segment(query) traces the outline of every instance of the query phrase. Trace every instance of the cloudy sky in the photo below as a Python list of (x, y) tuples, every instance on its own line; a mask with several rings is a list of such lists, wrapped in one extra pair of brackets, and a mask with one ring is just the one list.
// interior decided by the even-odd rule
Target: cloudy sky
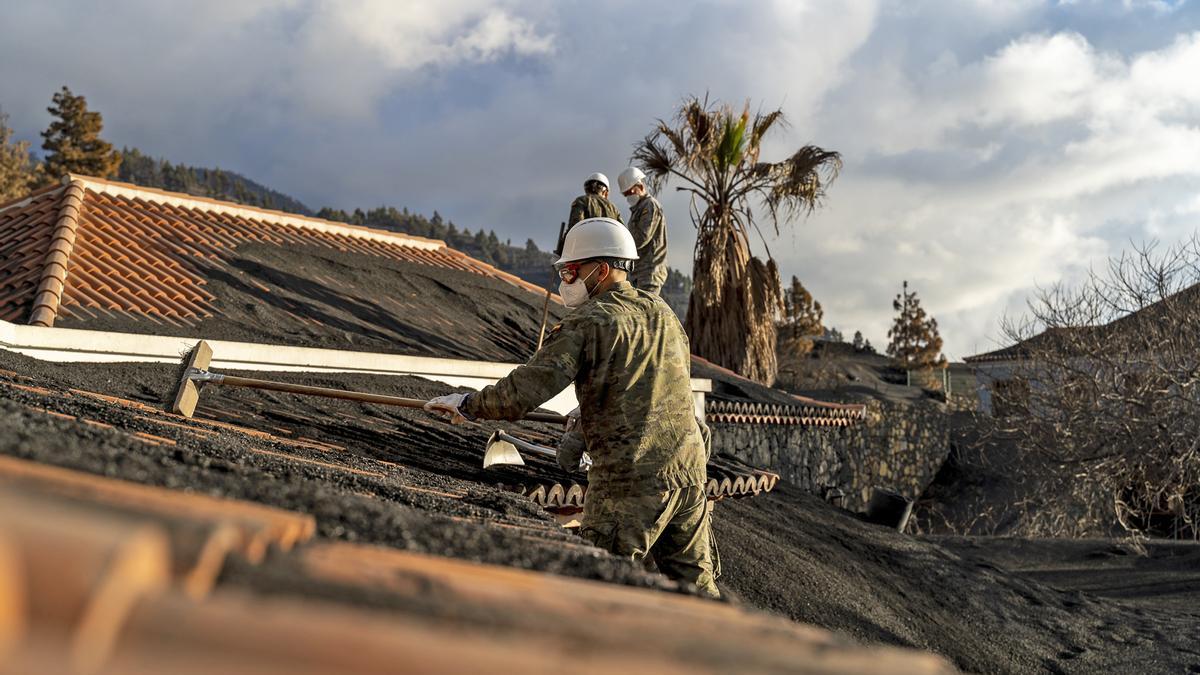
[[(882, 2), (752, 1), (622, 2), (438, 0), (208, 0), (204, 2), (9, 0), (0, 23), (0, 103), (20, 137), (37, 142), (51, 93), (66, 83), (104, 114), (108, 140), (177, 162), (233, 169), (318, 207), (392, 204), (441, 214), (473, 230), (482, 226), (521, 243), (529, 236), (549, 248), (583, 177), (597, 169), (614, 177), (626, 164), (632, 144), (685, 95), (695, 93), (785, 109), (792, 124), (770, 142), (768, 160), (809, 142), (842, 152), (846, 166), (825, 207), (767, 243), (786, 276), (797, 275), (826, 307), (826, 323), (884, 344), (894, 294), (906, 278), (941, 325), (949, 357), (956, 358), (996, 347), (1000, 314), (1020, 310), (1032, 286), (1070, 278), (1135, 240), (1178, 241), (1200, 226), (1200, 7), (1180, 0), (1068, 1), (970, 0)], [(672, 264), (689, 271), (693, 234), (685, 201), (666, 194)]]

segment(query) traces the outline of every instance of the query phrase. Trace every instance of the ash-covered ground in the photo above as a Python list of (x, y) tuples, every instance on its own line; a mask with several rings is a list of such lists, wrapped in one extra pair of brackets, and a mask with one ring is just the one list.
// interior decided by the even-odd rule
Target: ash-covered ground
[[(821, 500), (782, 484), (769, 494), (720, 506), (714, 518), (724, 569), (721, 583), (745, 603), (849, 635), (857, 639), (927, 649), (946, 656), (964, 671), (993, 673), (1200, 672), (1200, 649), (1194, 643), (1200, 628), (1200, 613), (1194, 603), (1198, 575), (1186, 567), (1200, 552), (1195, 544), (1182, 545), (1191, 554), (1174, 560), (1157, 557), (1125, 560), (1123, 592), (1096, 592), (1096, 575), (1105, 574), (1115, 583), (1117, 573), (1104, 552), (1119, 542), (1092, 543), (1103, 554), (1092, 558), (1073, 541), (976, 538), (950, 540), (903, 535), (824, 504)], [(1162, 602), (1162, 597), (1189, 588), (1184, 602)]]
[[(154, 423), (154, 417), (87, 397), (56, 395), (73, 387), (157, 404), (174, 385), (175, 369), (167, 365), (49, 364), (0, 351), (0, 369), (18, 373), (18, 378), (0, 374), (0, 453), (149, 484), (252, 500), (315, 515), (320, 537), (355, 541), (634, 585), (667, 588), (662, 578), (589, 547), (523, 498), (504, 491), (476, 466), (487, 429), (452, 427), (429, 419), (423, 412), (316, 400), (264, 392), (209, 389), (201, 396), (211, 415), (226, 411), (245, 426), (249, 419), (345, 447), (337, 451), (285, 447), (227, 430), (199, 440)], [(962, 669), (977, 672), (1200, 672), (1200, 652), (1193, 645), (1200, 618), (1192, 603), (1198, 583), (1188, 566), (1200, 557), (1194, 548), (1172, 548), (1170, 557), (1117, 557), (1108, 541), (1080, 549), (1078, 542), (1031, 542), (1027, 540), (922, 538), (891, 532), (780, 483), (773, 493), (717, 503), (714, 516), (724, 570), (720, 584), (737, 603), (831, 629), (854, 639), (928, 649), (946, 656)], [(299, 593), (386, 608), (387, 598), (370, 598), (332, 586), (305, 587), (282, 560), (262, 568), (230, 567), (225, 581), (272, 593)], [(410, 378), (287, 375), (289, 380), (418, 396), (444, 392), (445, 386)], [(146, 445), (120, 431), (128, 427), (175, 439), (176, 445)], [(43, 414), (37, 408), (114, 425), (111, 429)], [(548, 433), (548, 428), (523, 424), (524, 433)], [(313, 461), (360, 470), (364, 475), (319, 465)]]
[[(530, 501), (496, 486), (511, 469), (485, 474), (479, 464), (490, 427), (455, 427), (436, 420), (420, 410), (386, 409), (329, 401), (328, 416), (345, 420), (346, 432), (359, 438), (337, 450), (308, 447), (230, 429), (196, 435), (181, 418), (160, 416), (67, 392), (75, 388), (158, 405), (177, 380), (176, 368), (164, 364), (49, 364), (0, 350), (0, 368), (18, 375), (0, 374), (0, 454), (157, 486), (249, 500), (314, 515), (320, 536), (641, 586), (664, 586), (662, 578), (603, 553), (561, 528), (553, 518)], [(303, 408), (289, 409), (288, 402), (319, 407), (312, 401), (266, 392), (209, 389), (201, 399), (243, 417), (268, 408), (286, 417), (261, 417), (255, 426), (265, 430), (287, 429), (286, 438), (322, 436), (320, 428), (284, 427), (290, 419), (305, 419)], [(447, 386), (414, 378), (396, 378), (386, 393), (426, 396), (451, 390)], [(170, 440), (170, 445), (150, 445), (137, 439), (136, 431)], [(354, 425), (359, 416), (383, 419), (374, 430)], [(310, 378), (309, 383), (339, 385), (331, 379)], [(537, 433), (539, 425), (525, 424), (526, 432)]]

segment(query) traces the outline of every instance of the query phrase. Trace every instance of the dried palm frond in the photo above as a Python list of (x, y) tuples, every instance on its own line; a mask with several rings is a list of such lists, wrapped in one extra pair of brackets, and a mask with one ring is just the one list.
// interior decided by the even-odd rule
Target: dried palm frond
[(778, 271), (768, 249), (765, 263), (750, 255), (750, 230), (756, 231), (765, 248), (766, 243), (755, 216), (756, 204), (764, 207), (776, 234), (782, 221), (814, 210), (841, 169), (840, 154), (807, 144), (782, 163), (760, 162), (761, 144), (770, 130), (787, 125), (781, 109), (751, 115), (749, 102), (739, 111), (726, 104), (712, 102), (706, 97), (689, 96), (682, 101), (671, 124), (659, 119), (653, 131), (635, 147), (632, 160), (646, 172), (650, 189), (658, 193), (671, 179), (679, 183), (675, 189), (690, 193), (692, 220), (698, 232), (694, 257), (694, 283), (686, 325), (695, 353), (770, 385), (776, 371), (774, 322), (780, 303)]

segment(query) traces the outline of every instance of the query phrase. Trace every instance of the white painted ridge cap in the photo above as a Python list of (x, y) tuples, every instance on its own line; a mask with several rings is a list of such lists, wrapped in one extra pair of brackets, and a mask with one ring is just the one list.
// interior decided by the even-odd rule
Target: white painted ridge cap
[[(215, 363), (237, 364), (237, 368), (251, 370), (274, 370), (406, 374), (499, 380), (521, 364), (466, 360), (217, 340), (209, 340)], [(0, 348), (22, 351), (43, 352), (54, 361), (67, 361), (63, 356), (77, 355), (79, 361), (157, 361), (181, 359), (201, 338), (179, 337), (20, 325), (0, 320)], [(695, 392), (712, 392), (712, 380), (701, 378), (690, 378), (691, 390)]]

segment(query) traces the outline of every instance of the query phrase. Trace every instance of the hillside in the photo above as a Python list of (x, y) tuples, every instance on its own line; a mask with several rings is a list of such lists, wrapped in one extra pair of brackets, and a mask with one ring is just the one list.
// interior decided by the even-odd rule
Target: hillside
[(260, 184), (235, 172), (223, 170), (188, 166), (183, 164), (174, 164), (164, 159), (147, 156), (135, 148), (124, 148), (120, 151), (121, 161), (116, 179), (120, 181), (177, 192), (305, 215), (313, 215), (312, 210), (298, 200)]

